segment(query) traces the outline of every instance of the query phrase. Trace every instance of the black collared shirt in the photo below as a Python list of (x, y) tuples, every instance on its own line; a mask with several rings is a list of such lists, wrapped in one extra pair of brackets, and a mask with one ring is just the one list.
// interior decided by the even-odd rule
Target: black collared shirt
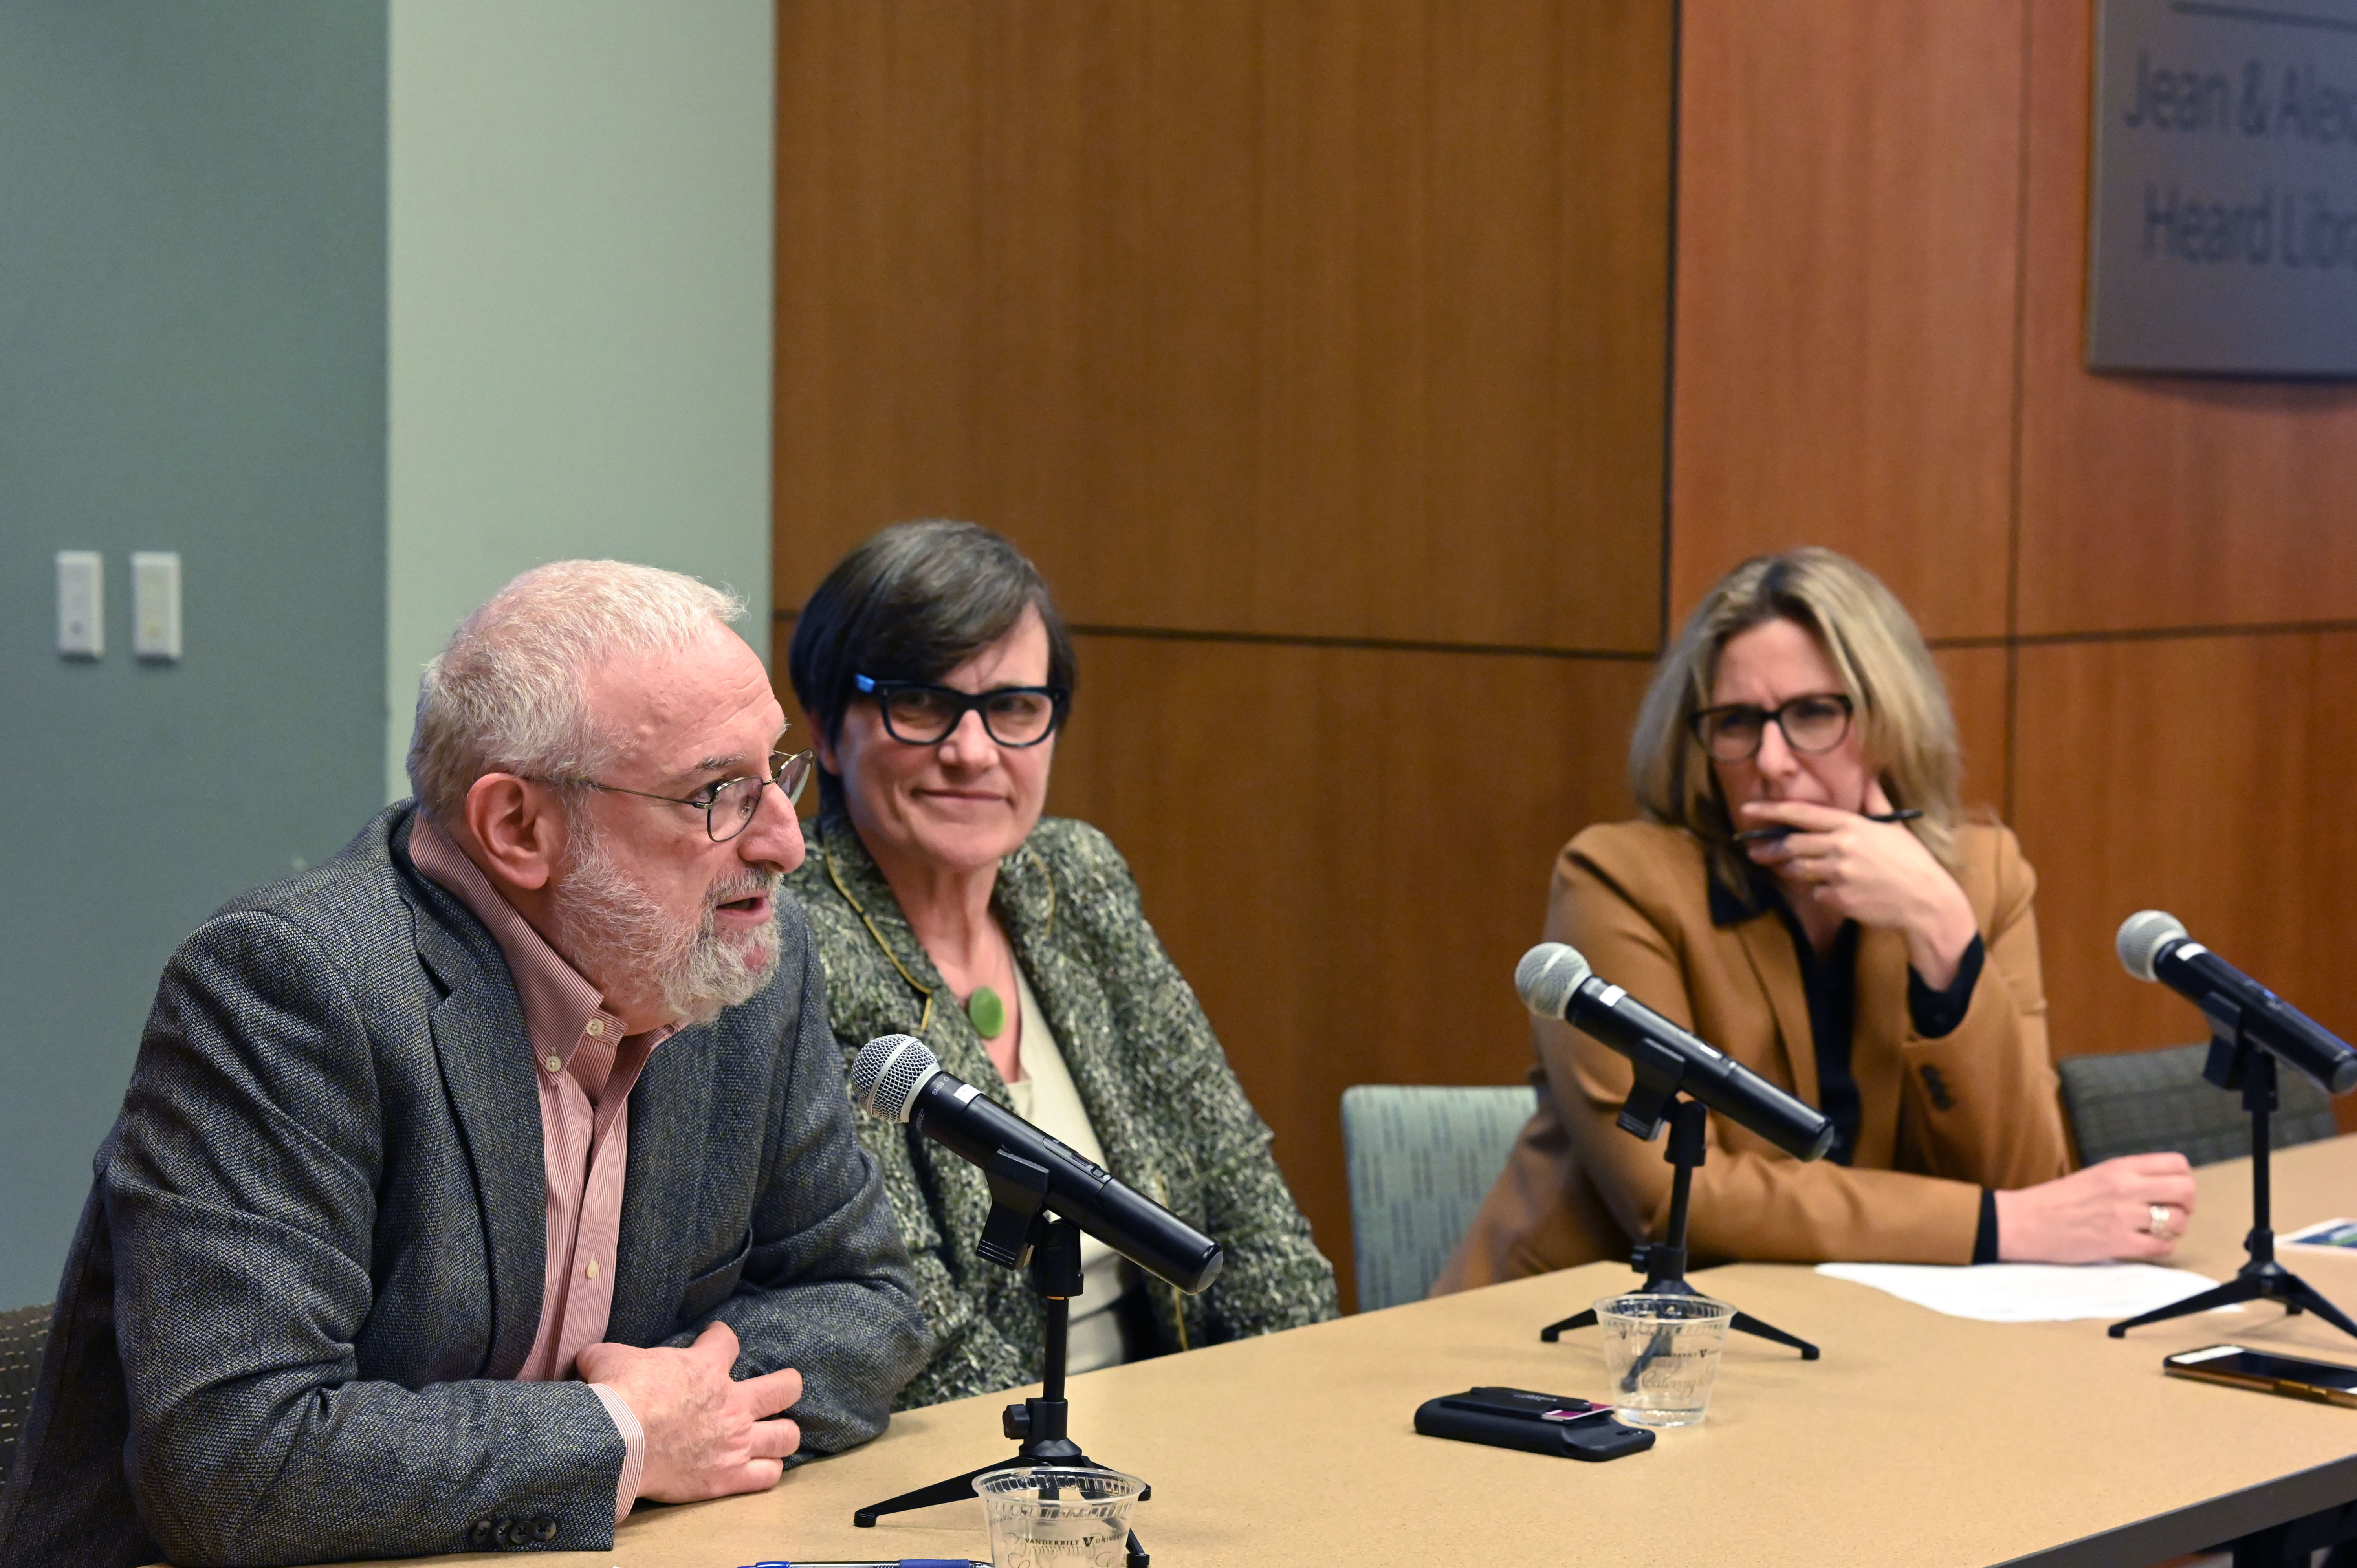
[[(1771, 877), (1755, 875), (1748, 897), (1735, 895), (1713, 877), (1709, 894), (1714, 925), (1729, 926), (1774, 909), (1793, 942), (1804, 992), (1819, 1085), (1818, 1106), (1835, 1123), (1835, 1140), (1827, 1157), (1845, 1165), (1853, 1159), (1862, 1115), (1862, 1099), (1852, 1068), (1856, 1002), (1856, 966), (1861, 927), (1846, 920), (1825, 952), (1818, 953)], [(1910, 966), (1908, 1002), (1910, 1022), (1919, 1036), (1943, 1038), (1962, 1024), (1986, 961), (1985, 945), (1976, 932), (1959, 961), (1956, 974), (1945, 989), (1935, 991)], [(1972, 1261), (1976, 1263), (1996, 1261), (1996, 1228), (1994, 1192), (1984, 1187)]]

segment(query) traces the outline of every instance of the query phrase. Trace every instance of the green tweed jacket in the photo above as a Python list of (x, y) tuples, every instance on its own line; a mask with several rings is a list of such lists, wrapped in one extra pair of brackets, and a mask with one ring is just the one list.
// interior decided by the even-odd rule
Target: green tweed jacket
[[(1192, 1298), (1145, 1278), (1160, 1351), (1257, 1335), (1332, 1317), (1338, 1310), (1332, 1267), (1317, 1248), (1270, 1153), (1271, 1133), (1248, 1102), (1198, 1002), (1150, 929), (1126, 865), (1103, 833), (1079, 821), (1046, 819), (1000, 867), (993, 904), (1059, 1045), (1114, 1173), (1222, 1243), (1226, 1266), (1212, 1288)], [(982, 1261), (974, 1251), (990, 1205), (982, 1172), (910, 1129), (860, 1114), (856, 1135), (882, 1166), (885, 1190), (910, 1253), (932, 1340), (929, 1364), (899, 1395), (899, 1409), (1014, 1388), (1042, 1377), (1044, 1318), (1026, 1275)], [(826, 974), (830, 1024), (846, 1061), (872, 1036), (900, 1031), (923, 1037), (948, 1070), (1005, 1102), (1005, 1086), (963, 1011), (918, 942), (888, 886), (844, 814), (831, 812), (812, 825), (809, 857), (788, 882), (806, 912)]]

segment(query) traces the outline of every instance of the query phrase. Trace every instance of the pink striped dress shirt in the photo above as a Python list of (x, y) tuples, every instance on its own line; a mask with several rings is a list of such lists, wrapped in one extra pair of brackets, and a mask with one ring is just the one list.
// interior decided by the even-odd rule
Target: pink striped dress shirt
[[(518, 989), (540, 1109), (545, 1170), (546, 1251), (540, 1322), (519, 1380), (555, 1380), (574, 1378), (578, 1352), (604, 1338), (610, 1314), (628, 1152), (628, 1098), (650, 1054), (675, 1030), (668, 1026), (625, 1037), (620, 1020), (604, 1008), (602, 995), (544, 940), (453, 842), (420, 813), (412, 830), (410, 854), (418, 870), (464, 903), (497, 940)], [(626, 1457), (618, 1487), (616, 1521), (626, 1516), (635, 1500), (646, 1455), (643, 1429), (620, 1396), (605, 1384), (591, 1384), (626, 1443)]]

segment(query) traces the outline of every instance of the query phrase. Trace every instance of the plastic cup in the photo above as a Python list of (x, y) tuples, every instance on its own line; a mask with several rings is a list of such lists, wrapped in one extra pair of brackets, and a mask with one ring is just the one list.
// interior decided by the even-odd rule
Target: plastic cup
[(996, 1470), (976, 1477), (973, 1484), (986, 1508), (995, 1568), (1125, 1568), (1131, 1512), (1146, 1484), (1135, 1477), (1108, 1470), (1041, 1466)]
[(1728, 1304), (1696, 1295), (1632, 1294), (1601, 1298), (1593, 1305), (1602, 1331), (1609, 1386), (1605, 1397), (1616, 1403), (1619, 1420), (1650, 1427), (1684, 1426), (1704, 1420), (1735, 1307)]

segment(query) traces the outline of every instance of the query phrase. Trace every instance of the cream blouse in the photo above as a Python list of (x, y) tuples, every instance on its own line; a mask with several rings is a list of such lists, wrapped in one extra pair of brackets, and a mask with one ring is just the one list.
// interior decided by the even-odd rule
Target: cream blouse
[[(1007, 1086), (1015, 1112), (1101, 1167), (1106, 1166), (1104, 1154), (1041, 1008), (1019, 966), (1016, 965), (1020, 1015), (1017, 1057), (1023, 1079)], [(1071, 1304), (1067, 1370), (1074, 1374), (1118, 1364), (1125, 1359), (1119, 1317), (1113, 1310), (1123, 1290), (1119, 1255), (1093, 1236), (1082, 1236), (1082, 1290)]]

